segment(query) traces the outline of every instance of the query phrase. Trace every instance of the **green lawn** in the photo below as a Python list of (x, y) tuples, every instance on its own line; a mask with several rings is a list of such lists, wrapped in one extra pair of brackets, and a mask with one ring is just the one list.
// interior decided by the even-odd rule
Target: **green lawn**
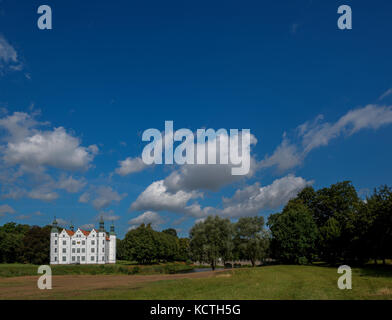
[[(136, 265), (135, 263), (124, 261), (120, 261), (113, 265), (105, 264), (107, 265), (55, 265), (51, 266), (53, 276), (54, 275), (68, 275), (79, 274), (77, 275), (122, 274), (130, 275), (137, 274), (171, 274), (183, 271), (192, 270), (193, 266), (178, 262), (152, 265)], [(20, 276), (37, 275), (38, 265), (26, 264), (0, 264), (0, 277), (13, 277)]]
[(337, 286), (337, 280), (340, 275), (335, 268), (315, 266), (306, 266), (280, 265), (255, 268), (237, 269), (220, 274), (212, 278), (198, 279), (164, 280), (152, 283), (147, 283), (141, 287), (131, 290), (123, 288), (119, 288), (85, 293), (77, 298), (82, 299), (246, 299), (250, 300), (257, 299), (392, 299), (392, 268), (375, 268), (353, 269), (352, 290), (340, 290)]
[[(69, 288), (65, 290), (40, 290), (23, 298), (32, 299), (392, 299), (392, 266), (368, 266), (364, 268), (353, 268), (352, 290), (340, 290), (337, 286), (337, 278), (342, 275), (337, 273), (337, 268), (318, 266), (277, 265), (252, 268), (246, 268), (234, 269), (221, 272), (216, 272), (213, 276), (204, 278), (144, 281), (138, 281), (134, 283), (114, 285), (102, 285), (93, 290), (88, 290), (75, 286)], [(26, 285), (23, 283), (16, 283), (5, 279), (0, 287), (7, 288)], [(100, 281), (102, 275), (96, 275), (96, 282)], [(129, 275), (130, 279), (137, 276)]]

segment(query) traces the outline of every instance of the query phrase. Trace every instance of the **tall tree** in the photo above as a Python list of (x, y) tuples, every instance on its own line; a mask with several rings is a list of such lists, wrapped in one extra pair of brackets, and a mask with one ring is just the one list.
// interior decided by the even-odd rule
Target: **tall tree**
[(234, 242), (237, 254), (239, 258), (243, 259), (250, 260), (254, 267), (257, 260), (261, 260), (265, 258), (267, 253), (269, 239), (267, 234), (263, 228), (264, 224), (264, 220), (263, 217), (241, 217), (238, 221), (234, 226)]
[(212, 269), (215, 270), (218, 259), (222, 259), (224, 261), (230, 258), (231, 252), (227, 248), (232, 245), (232, 240), (233, 230), (229, 219), (224, 219), (217, 216), (208, 216), (205, 220), (194, 225), (190, 231), (190, 248), (193, 259), (202, 262), (206, 262), (210, 264)]
[(272, 242), (271, 244), (273, 252), (275, 258), (285, 263), (305, 263), (313, 260), (313, 256), (316, 251), (316, 241), (318, 237), (318, 229), (309, 210), (302, 202), (297, 199), (289, 201), (281, 213), (277, 213), (270, 216), (268, 220), (268, 225), (272, 234)]

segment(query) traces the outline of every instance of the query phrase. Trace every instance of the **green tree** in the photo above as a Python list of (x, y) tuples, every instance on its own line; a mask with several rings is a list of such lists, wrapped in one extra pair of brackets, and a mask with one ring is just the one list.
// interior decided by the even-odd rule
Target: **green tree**
[(308, 261), (312, 261), (316, 250), (316, 241), (318, 237), (318, 229), (309, 210), (302, 202), (298, 200), (290, 200), (281, 213), (271, 215), (268, 220), (268, 225), (271, 231), (272, 237), (271, 249), (272, 248), (274, 257), (285, 263), (305, 263)]
[(385, 265), (385, 259), (392, 257), (392, 189), (385, 185), (374, 190), (374, 192), (371, 196), (367, 198), (366, 203), (368, 218), (371, 222), (366, 234), (368, 241), (368, 249), (371, 253), (371, 257), (377, 262), (377, 258), (381, 258)]
[(190, 259), (190, 240), (187, 238), (179, 238), (178, 240), (178, 244), (179, 246), (178, 251), (177, 260), (182, 261), (186, 261)]
[(264, 224), (264, 220), (263, 217), (241, 217), (238, 221), (234, 226), (234, 244), (236, 249), (237, 257), (251, 261), (253, 268), (257, 260), (262, 260), (266, 257), (267, 253), (269, 238), (268, 240), (268, 235), (263, 228)]
[(39, 264), (40, 265), (49, 263), (50, 249), (50, 236), (51, 226), (40, 227), (38, 226), (32, 226), (27, 232), (23, 238), (23, 259), (25, 263)]
[(146, 264), (150, 263), (156, 259), (158, 254), (157, 250), (156, 243), (154, 236), (155, 231), (148, 225), (141, 224), (138, 228), (130, 230), (125, 236), (123, 242), (123, 246), (125, 253), (126, 260), (135, 261), (142, 264)]
[(168, 228), (170, 229), (166, 229), (162, 231), (162, 232), (170, 235), (174, 237), (177, 237), (177, 231), (173, 228)]
[(229, 219), (224, 219), (217, 216), (208, 216), (205, 220), (194, 225), (190, 231), (190, 246), (192, 257), (196, 261), (209, 263), (214, 271), (219, 258), (225, 261), (231, 254), (228, 249), (232, 240), (233, 230)]

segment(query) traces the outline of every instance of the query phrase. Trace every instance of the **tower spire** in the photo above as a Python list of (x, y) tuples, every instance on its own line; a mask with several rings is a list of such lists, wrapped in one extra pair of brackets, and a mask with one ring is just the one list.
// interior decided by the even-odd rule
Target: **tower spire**
[(52, 224), (52, 227), (51, 232), (54, 233), (58, 233), (58, 227), (57, 229), (58, 225), (57, 220), (56, 221), (56, 216), (54, 216), (54, 220)]
[(110, 235), (116, 235), (115, 232), (114, 222), (112, 220), (112, 225), (110, 227)]
[(101, 214), (99, 225), (99, 232), (105, 232), (104, 227), (104, 222), (103, 217)]

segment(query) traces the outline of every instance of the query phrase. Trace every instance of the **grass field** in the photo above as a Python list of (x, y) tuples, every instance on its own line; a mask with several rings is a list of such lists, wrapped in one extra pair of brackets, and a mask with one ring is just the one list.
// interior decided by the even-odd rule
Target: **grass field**
[[(134, 263), (125, 261), (120, 261), (113, 265), (106, 264), (104, 265), (55, 265), (51, 266), (53, 276), (54, 275), (100, 275), (121, 274), (125, 275), (142, 274), (172, 274), (185, 271), (192, 270), (193, 266), (178, 262), (150, 265), (138, 265)], [(37, 275), (38, 266), (30, 264), (0, 264), (0, 277), (13, 277), (22, 276)]]
[(378, 266), (363, 268), (353, 268), (352, 290), (341, 290), (337, 288), (337, 280), (339, 275), (336, 268), (317, 266), (304, 266), (279, 265), (254, 268), (248, 268), (176, 275), (83, 275), (53, 276), (53, 290), (38, 290), (36, 284), (38, 276), (32, 277), (0, 278), (0, 299), (166, 299), (392, 299), (392, 271), (391, 266), (384, 267)]

